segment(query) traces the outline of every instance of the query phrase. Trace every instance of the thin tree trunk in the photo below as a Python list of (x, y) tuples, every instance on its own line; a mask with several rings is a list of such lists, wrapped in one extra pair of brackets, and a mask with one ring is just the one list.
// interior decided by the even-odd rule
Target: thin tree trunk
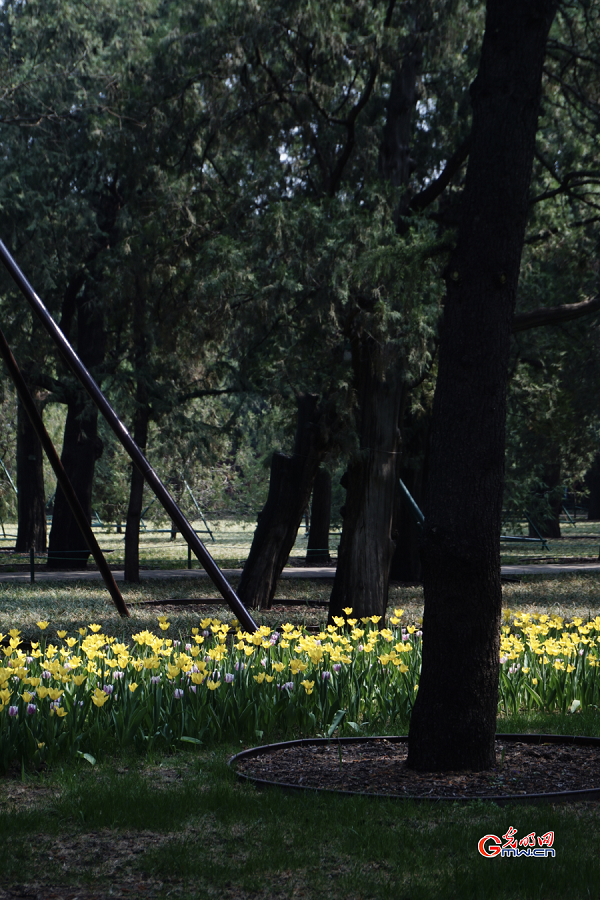
[(587, 517), (587, 521), (596, 521), (600, 520), (600, 453), (598, 453), (594, 459), (593, 463), (585, 478), (585, 484), (589, 490), (589, 497)]
[(325, 468), (319, 468), (314, 483), (311, 507), (310, 522), (306, 561), (312, 565), (327, 564), (331, 561), (329, 550), (329, 535), (331, 516), (331, 504), (332, 490), (330, 473)]
[[(143, 500), (144, 478), (135, 465), (131, 466), (130, 496), (126, 520), (125, 539), (125, 554), (124, 577), (125, 582), (139, 583), (139, 534)], [(144, 453), (146, 448), (149, 416), (149, 412), (147, 402), (141, 402), (136, 412), (133, 436), (136, 443)], [(140, 391), (140, 387), (138, 382), (138, 399), (145, 390)]]
[(425, 607), (422, 672), (409, 730), (408, 766), (423, 771), (482, 770), (495, 766), (495, 738), (498, 692), (501, 607), (500, 542), (505, 446), (506, 392), (511, 331), (527, 214), (546, 39), (557, 8), (555, 0), (488, 0), (486, 26), (478, 75), (471, 89), (473, 109), (472, 141), (456, 245), (447, 269), (447, 288), (432, 423), (430, 468), (423, 549)]
[[(146, 452), (149, 418), (148, 387), (142, 371), (147, 363), (147, 347), (148, 339), (146, 319), (146, 285), (138, 277), (133, 300), (133, 325), (134, 359), (137, 373), (136, 392), (136, 409), (134, 417), (133, 438), (142, 451)], [(130, 495), (126, 521), (125, 544), (124, 580), (128, 582), (139, 583), (139, 535), (143, 500), (144, 478), (135, 465), (131, 465)]]
[[(16, 546), (17, 552), (26, 552), (32, 548), (37, 551), (46, 551), (46, 520), (43, 463), (43, 451), (40, 441), (19, 398), (17, 404), (17, 466), (16, 470), (17, 484), (18, 528)], [(40, 408), (40, 404), (36, 401), (36, 405)]]
[(298, 421), (293, 454), (274, 453), (271, 466), (271, 475), (267, 501), (259, 517), (249, 556), (244, 567), (238, 589), (238, 594), (244, 605), (261, 608), (271, 607), (279, 578), (295, 542), (304, 511), (308, 504), (316, 474), (327, 450), (327, 445), (321, 430), (322, 413), (318, 405), (318, 398), (314, 395), (303, 394), (298, 397)]

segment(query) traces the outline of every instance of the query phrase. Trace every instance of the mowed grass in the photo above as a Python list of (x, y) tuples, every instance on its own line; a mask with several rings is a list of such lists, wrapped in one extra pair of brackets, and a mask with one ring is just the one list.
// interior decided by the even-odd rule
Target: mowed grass
[[(221, 567), (242, 567), (249, 553), (257, 521), (239, 520), (228, 518), (208, 518), (209, 533), (206, 529), (206, 524), (200, 520), (190, 521), (200, 538)], [(158, 521), (146, 521), (146, 528), (140, 531), (140, 565), (144, 568), (161, 569), (188, 568), (188, 546), (179, 533), (172, 541), (169, 523)], [(124, 563), (124, 525), (120, 534), (114, 524), (99, 528), (96, 524), (93, 530), (109, 564), (114, 567), (122, 567)], [(17, 523), (4, 523), (4, 535), (0, 530), (0, 563), (7, 565), (29, 565), (29, 555), (13, 553), (17, 531)], [(300, 559), (306, 558), (308, 534), (303, 523), (299, 529), (291, 556)], [(332, 556), (336, 557), (340, 536), (339, 530), (334, 530), (330, 535), (329, 549)], [(36, 557), (36, 564), (43, 565), (46, 559), (39, 553)], [(196, 557), (192, 555), (192, 567), (197, 568), (199, 564)]]
[[(63, 628), (70, 633), (93, 622), (100, 624), (106, 633), (127, 639), (140, 630), (156, 627), (158, 615), (165, 612), (165, 606), (149, 605), (149, 602), (160, 601), (165, 604), (173, 635), (189, 636), (191, 628), (197, 625), (199, 617), (216, 617), (225, 622), (235, 618), (208, 578), (187, 578), (183, 576), (164, 580), (144, 579), (139, 585), (119, 584), (131, 614), (131, 619), (120, 619), (102, 581), (70, 582), (0, 583), (0, 632), (5, 633), (14, 626), (22, 630), (22, 638), (38, 640), (39, 631), (35, 622), (46, 619), (50, 624), (45, 636), (54, 641), (57, 629)], [(579, 616), (585, 619), (600, 614), (600, 573), (567, 573), (557, 576), (523, 576), (517, 581), (503, 584), (504, 608), (522, 612), (553, 613), (568, 618)], [(327, 605), (332, 585), (332, 579), (287, 579), (280, 579), (273, 610), (253, 611), (255, 622), (276, 627), (288, 620), (296, 625), (323, 625), (327, 617)], [(423, 614), (423, 592), (420, 586), (390, 585), (389, 607), (403, 607), (407, 623), (419, 622)], [(169, 599), (198, 600), (198, 605), (168, 605)], [(278, 604), (278, 598), (295, 603), (291, 606)], [(235, 588), (239, 578), (230, 579)]]
[[(150, 757), (131, 756), (99, 760), (95, 767), (84, 761), (38, 773), (14, 771), (0, 781), (0, 897), (34, 896), (69, 887), (85, 900), (131, 895), (158, 898), (333, 898), (400, 898), (564, 898), (597, 896), (600, 879), (600, 827), (598, 803), (501, 807), (484, 801), (465, 804), (425, 804), (300, 792), (263, 791), (237, 781), (226, 760), (242, 748), (242, 744), (199, 748)], [(59, 629), (98, 622), (106, 633), (125, 637), (145, 627), (155, 630), (161, 607), (142, 606), (143, 601), (181, 597), (215, 597), (210, 583), (178, 579), (167, 582), (149, 581), (123, 588), (133, 619), (120, 620), (100, 583), (0, 585), (0, 632), (14, 626), (38, 639), (37, 619), (49, 620), (48, 639)], [(513, 609), (556, 613), (568, 617), (600, 613), (597, 575), (582, 575), (547, 578), (536, 577), (504, 585), (505, 606)], [(477, 851), (477, 841), (486, 834), (503, 835), (512, 824), (520, 835), (555, 831), (555, 859), (484, 859)], [(499, 719), (497, 730), (600, 734), (600, 712), (591, 710), (582, 715), (533, 715)], [(189, 634), (202, 615), (232, 618), (227, 608), (216, 604), (191, 609), (168, 607), (171, 633)], [(300, 601), (327, 599), (332, 582), (281, 582), (278, 596)], [(258, 620), (323, 622), (327, 609), (304, 606), (257, 614)], [(391, 604), (404, 606), (411, 620), (422, 615), (422, 591), (416, 587), (393, 587)]]

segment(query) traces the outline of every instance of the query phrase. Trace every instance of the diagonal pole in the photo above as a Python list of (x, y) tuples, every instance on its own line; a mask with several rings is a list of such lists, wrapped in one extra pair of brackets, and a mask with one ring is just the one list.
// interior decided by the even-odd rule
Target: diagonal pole
[(33, 427), (43, 447), (75, 519), (97, 564), (107, 588), (120, 615), (124, 617), (129, 617), (129, 611), (102, 552), (92, 531), (91, 526), (44, 425), (42, 419), (3, 333), (0, 328), (0, 355), (4, 361), (15, 386), (20, 399), (29, 417)]
[(177, 525), (180, 532), (197, 557), (209, 576), (244, 628), (253, 634), (258, 627), (241, 601), (165, 486), (129, 433), (85, 366), (81, 361), (37, 294), (27, 280), (3, 242), (0, 239), (0, 257), (19, 288), (49, 334), (55, 342), (64, 361), (82, 384), (138, 469), (142, 474), (168, 515)]

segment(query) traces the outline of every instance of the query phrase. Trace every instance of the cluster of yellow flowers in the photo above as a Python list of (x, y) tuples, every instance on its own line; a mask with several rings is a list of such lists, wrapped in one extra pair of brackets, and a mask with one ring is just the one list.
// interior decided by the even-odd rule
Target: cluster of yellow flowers
[[(534, 614), (523, 613), (515, 616), (512, 625), (506, 624), (502, 626), (500, 649), (500, 659), (502, 664), (513, 663), (524, 655), (528, 658), (538, 657), (545, 666), (551, 664), (554, 669), (570, 673), (574, 671), (577, 657), (586, 654), (587, 664), (593, 668), (598, 666), (597, 648), (593, 645), (600, 642), (600, 616), (586, 623), (578, 616), (569, 622), (565, 622), (564, 618), (558, 615)], [(507, 610), (504, 615), (505, 620), (510, 618), (511, 611)], [(522, 671), (527, 675), (530, 667), (526, 665)]]
[[(27, 702), (50, 699), (50, 714), (64, 717), (67, 711), (59, 704), (66, 688), (71, 693), (88, 681), (93, 705), (103, 707), (112, 693), (109, 685), (99, 686), (105, 680), (113, 684), (127, 672), (127, 687), (133, 694), (140, 683), (131, 679), (134, 672), (140, 680), (156, 681), (164, 677), (174, 684), (182, 673), (194, 687), (204, 684), (210, 691), (233, 680), (230, 676), (221, 681), (219, 666), (228, 662), (258, 670), (253, 679), (258, 684), (271, 684), (285, 669), (294, 677), (329, 664), (337, 671), (342, 664), (349, 665), (355, 654), (376, 654), (378, 645), (397, 641), (393, 647), (378, 655), (383, 666), (390, 662), (404, 673), (408, 670), (402, 658), (414, 646), (406, 639), (417, 631), (412, 625), (402, 635), (403, 641), (389, 628), (376, 630), (380, 616), (351, 619), (351, 609), (345, 609), (346, 618), (340, 617), (316, 635), (307, 634), (304, 630), (288, 623), (278, 633), (263, 624), (254, 635), (237, 628), (233, 644), (226, 642), (231, 626), (216, 619), (206, 618), (193, 628), (190, 640), (182, 647), (181, 641), (164, 636), (170, 625), (165, 616), (158, 616), (161, 637), (145, 630), (133, 635), (134, 648), (101, 633), (101, 626), (95, 623), (79, 629), (79, 638), (68, 636), (66, 630), (56, 632), (62, 645), (32, 643), (30, 657), (21, 650), (21, 631), (10, 629), (8, 647), (2, 647), (6, 663), (0, 669), (0, 713), (7, 705), (16, 716), (10, 701), (21, 687), (21, 697)], [(300, 684), (309, 696), (314, 690), (315, 680), (307, 677)], [(403, 610), (396, 608), (390, 622), (399, 626)], [(41, 620), (38, 627), (44, 632), (50, 623)]]

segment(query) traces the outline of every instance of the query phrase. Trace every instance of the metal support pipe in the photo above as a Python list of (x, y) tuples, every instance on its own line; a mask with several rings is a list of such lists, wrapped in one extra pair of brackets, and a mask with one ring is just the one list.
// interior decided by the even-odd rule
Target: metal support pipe
[(209, 576), (244, 628), (251, 633), (258, 629), (255, 622), (186, 518), (117, 415), (97, 384), (81, 361), (37, 294), (29, 283), (2, 241), (0, 239), (0, 257), (22, 293), (48, 333), (55, 342), (64, 361), (81, 382), (132, 460), (144, 477), (168, 515), (177, 525), (179, 531), (190, 546)]
[(416, 525), (422, 531), (424, 524), (424, 516), (402, 479), (399, 479), (399, 485), (402, 492), (408, 502), (411, 513)]
[[(91, 526), (44, 425), (43, 421), (2, 331), (0, 329), (0, 355), (4, 361), (18, 393), (19, 397), (52, 467), (67, 502), (103, 578), (106, 586), (117, 609), (121, 616), (128, 617), (129, 612), (111, 571), (93, 533)], [(34, 551), (31, 547), (30, 558), (31, 583), (35, 579)]]

